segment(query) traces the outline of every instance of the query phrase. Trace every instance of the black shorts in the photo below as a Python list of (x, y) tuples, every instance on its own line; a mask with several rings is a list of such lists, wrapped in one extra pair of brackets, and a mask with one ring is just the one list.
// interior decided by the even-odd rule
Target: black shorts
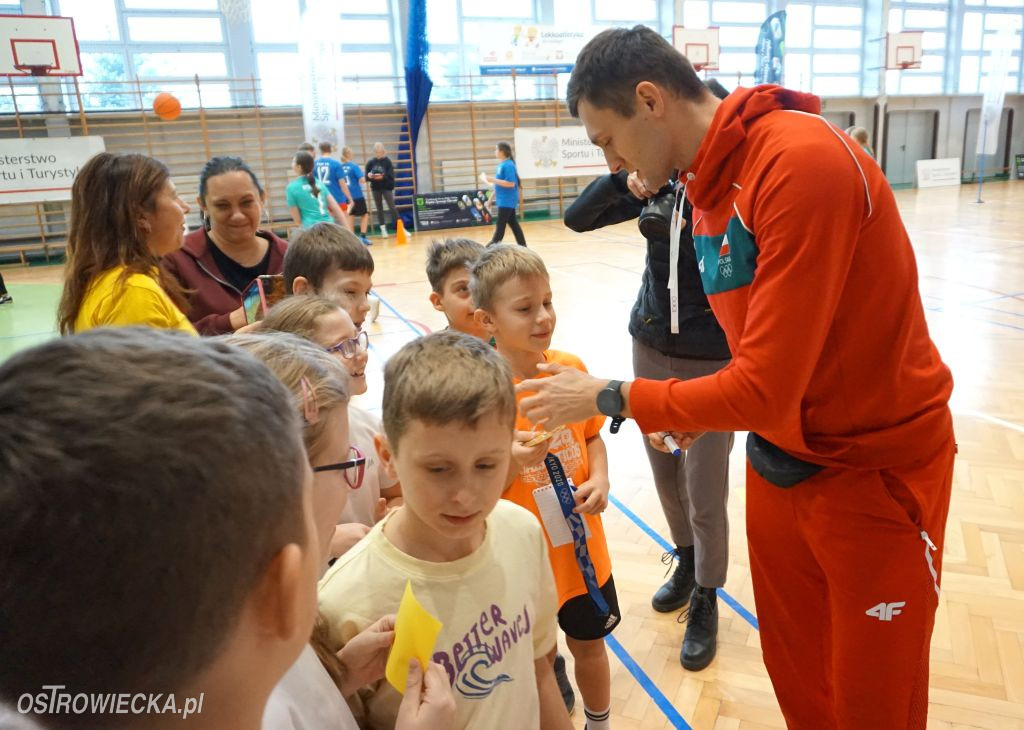
[(601, 639), (611, 633), (619, 623), (621, 618), (613, 576), (609, 576), (608, 580), (600, 589), (610, 609), (610, 615), (605, 617), (601, 616), (589, 594), (585, 594), (571, 598), (558, 610), (558, 624), (567, 636), (581, 641)]
[(368, 211), (365, 198), (354, 198), (352, 203), (349, 207), (348, 214), (354, 217), (360, 217), (367, 214)]

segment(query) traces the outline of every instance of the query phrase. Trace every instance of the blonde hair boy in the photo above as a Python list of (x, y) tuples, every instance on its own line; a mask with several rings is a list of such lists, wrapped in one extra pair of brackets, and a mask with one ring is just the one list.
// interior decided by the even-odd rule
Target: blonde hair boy
[[(620, 614), (600, 512), (606, 508), (609, 488), (606, 448), (599, 434), (605, 417), (600, 416), (581, 422), (568, 424), (532, 447), (532, 441), (516, 444), (518, 472), (512, 477), (504, 498), (529, 510), (543, 526), (549, 541), (550, 558), (558, 592), (558, 620), (575, 661), (575, 677), (584, 702), (588, 730), (608, 730), (610, 705), (610, 670), (603, 639), (618, 625)], [(539, 377), (539, 363), (554, 363), (587, 371), (581, 360), (574, 355), (550, 349), (556, 318), (546, 266), (538, 253), (521, 246), (500, 244), (490, 246), (472, 268), (471, 291), (477, 306), (476, 319), (494, 339), (498, 353), (507, 359), (516, 381)], [(577, 504), (572, 513), (546, 522), (541, 516), (545, 501), (555, 515), (563, 514), (560, 505), (572, 497)], [(517, 418), (516, 430), (527, 431), (532, 427), (526, 418)], [(577, 536), (584, 525), (588, 534), (582, 539)]]
[[(486, 342), (449, 329), (406, 344), (386, 365), (383, 404), (384, 433), (377, 446), (382, 460), (402, 484), (405, 504), (376, 525), (367, 537), (339, 559), (320, 584), (320, 608), (327, 619), (332, 641), (339, 647), (381, 613), (396, 611), (408, 581), (419, 602), (444, 624), (435, 644), (433, 660), (445, 668), (456, 699), (456, 728), (507, 727), (511, 717), (519, 728), (571, 728), (546, 654), (554, 650), (555, 592), (543, 538), (535, 519), (525, 511), (499, 498), (507, 480), (516, 400), (507, 366)], [(383, 681), (362, 690), (359, 718), (362, 727), (393, 728), (400, 695)]]

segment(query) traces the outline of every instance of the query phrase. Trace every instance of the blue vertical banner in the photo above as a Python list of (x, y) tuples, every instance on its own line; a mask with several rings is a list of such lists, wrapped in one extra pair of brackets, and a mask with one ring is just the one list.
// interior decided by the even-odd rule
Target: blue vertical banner
[(754, 78), (756, 84), (783, 84), (783, 62), (785, 50), (785, 33), (786, 11), (782, 10), (768, 17), (762, 25), (755, 50), (757, 61)]
[[(411, 203), (417, 178), (416, 155), (416, 145), (421, 124), (426, 115), (433, 84), (428, 72), (429, 46), (427, 34), (426, 0), (409, 0), (409, 21), (405, 59), (406, 101), (407, 116), (403, 123), (401, 136), (403, 141), (408, 141), (408, 151), (401, 149), (398, 156), (400, 163), (407, 156), (412, 170), (412, 181), (396, 184), (395, 198), (409, 198)], [(406, 226), (413, 226), (414, 217), (409, 213), (402, 213)]]

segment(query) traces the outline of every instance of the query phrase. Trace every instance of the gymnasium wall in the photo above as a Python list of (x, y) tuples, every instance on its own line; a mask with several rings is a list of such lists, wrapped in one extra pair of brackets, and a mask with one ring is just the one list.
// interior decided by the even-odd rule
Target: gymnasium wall
[[(210, 156), (228, 154), (243, 156), (263, 182), (268, 196), (267, 214), (269, 225), (282, 233), (291, 225), (283, 190), (292, 176), (290, 160), (303, 135), (300, 108), (253, 107), (188, 110), (172, 122), (161, 121), (148, 111), (0, 114), (0, 138), (101, 135), (110, 151), (145, 152), (166, 162), (184, 199), (191, 204), (197, 195), (199, 170)], [(575, 124), (559, 99), (533, 101), (485, 101), (433, 103), (421, 130), (417, 153), (420, 169), (419, 190), (423, 192), (472, 188), (480, 171), (494, 173), (494, 143), (512, 139), (515, 126), (551, 126)], [(0, 263), (36, 254), (60, 253), (66, 236), (67, 202), (0, 206)], [(345, 109), (345, 139), (361, 165), (372, 155), (373, 143), (382, 140), (396, 164), (399, 187), (406, 183), (406, 194), (397, 196), (400, 207), (411, 208), (411, 166), (408, 149), (400, 146), (405, 109), (398, 105), (358, 105)], [(962, 157), (967, 111), (980, 108), (981, 96), (889, 97), (887, 111), (928, 110), (937, 112), (934, 157)], [(523, 211), (526, 217), (559, 217), (590, 178), (524, 180)], [(875, 131), (876, 99), (855, 97), (823, 99), (823, 114), (842, 127), (852, 115), (852, 123)], [(1007, 95), (1006, 107), (1012, 111), (1010, 154), (1024, 153), (1024, 95)], [(198, 226), (198, 209), (193, 206), (189, 225)], [(964, 168), (965, 179), (973, 179), (976, 170)], [(974, 139), (966, 145), (973, 151)]]

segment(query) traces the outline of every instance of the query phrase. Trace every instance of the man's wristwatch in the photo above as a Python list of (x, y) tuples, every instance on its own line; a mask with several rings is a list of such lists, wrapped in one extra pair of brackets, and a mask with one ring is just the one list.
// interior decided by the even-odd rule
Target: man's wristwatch
[(610, 432), (614, 434), (618, 432), (621, 425), (625, 419), (621, 415), (624, 406), (624, 402), (621, 393), (621, 388), (623, 381), (615, 380), (611, 380), (607, 386), (598, 393), (596, 401), (598, 409), (601, 413), (611, 418)]

